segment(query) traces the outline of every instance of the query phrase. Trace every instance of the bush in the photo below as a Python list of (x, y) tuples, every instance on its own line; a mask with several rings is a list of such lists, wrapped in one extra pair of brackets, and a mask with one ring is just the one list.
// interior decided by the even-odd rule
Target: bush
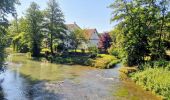
[(117, 50), (112, 46), (108, 49), (109, 54), (113, 55), (117, 57), (118, 57), (119, 54)]
[(149, 90), (154, 92), (158, 94), (159, 95), (163, 96), (164, 98), (169, 100), (170, 98), (170, 71), (166, 69), (162, 68), (148, 68), (143, 71), (140, 71), (131, 75), (132, 79), (139, 85), (143, 86), (146, 90)]
[(91, 47), (88, 48), (89, 52), (97, 54), (99, 51), (97, 47), (95, 46)]
[(109, 54), (114, 56), (118, 58), (124, 58), (124, 54), (123, 49), (117, 48), (113, 46), (111, 46), (108, 50), (108, 52)]
[(113, 67), (121, 61), (119, 60), (112, 60), (107, 66), (107, 68), (112, 68)]
[(138, 69), (135, 67), (122, 67), (118, 70), (121, 72), (127, 75), (131, 73), (136, 72)]
[(105, 68), (109, 68), (114, 67), (118, 62), (119, 64), (119, 60), (115, 57), (110, 55), (100, 54), (102, 55), (98, 55), (98, 57), (94, 60), (93, 61), (92, 67), (93, 66), (97, 68), (101, 68), (104, 69)]
[(153, 68), (161, 68), (159, 67), (164, 68), (165, 68), (169, 69), (170, 68), (170, 64), (169, 61), (164, 60), (161, 60), (157, 61), (152, 61), (146, 62), (146, 63), (139, 66), (140, 69)]
[(94, 54), (88, 55), (90, 56), (88, 57), (93, 59), (97, 57), (97, 54), (93, 53)]
[(69, 56), (65, 57), (59, 56), (60, 57), (55, 57), (54, 60), (55, 63), (64, 64), (77, 64), (90, 66), (91, 65), (91, 61), (88, 57), (84, 57), (76, 56), (77, 57), (73, 56)]

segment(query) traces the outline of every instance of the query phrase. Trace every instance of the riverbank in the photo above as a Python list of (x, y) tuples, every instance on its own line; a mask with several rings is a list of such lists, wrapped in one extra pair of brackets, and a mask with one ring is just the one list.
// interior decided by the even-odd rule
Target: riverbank
[[(76, 65), (79, 64), (77, 65), (82, 65), (94, 67), (96, 68), (107, 69), (115, 67), (115, 65), (119, 63), (120, 61), (119, 59), (113, 56), (105, 54), (95, 54), (91, 55), (71, 55), (61, 56), (63, 55), (59, 56), (55, 56), (53, 57), (51, 62), (53, 63), (60, 64)], [(52, 59), (48, 59), (49, 61)]]
[[(141, 70), (136, 70), (129, 73), (128, 70), (130, 69), (126, 68), (122, 69), (121, 70), (122, 73), (122, 70), (125, 70), (125, 73), (128, 74), (129, 77), (138, 85), (142, 86), (146, 91), (150, 91), (154, 94), (158, 95), (159, 96), (163, 99), (166, 100), (170, 100), (170, 65), (169, 61), (151, 61), (153, 62), (149, 62), (143, 65), (142, 66), (143, 69)], [(130, 68), (133, 69), (135, 68)], [(126, 73), (127, 71), (128, 73)]]
[(131, 79), (137, 84), (141, 86), (146, 90), (148, 91), (152, 91), (154, 94), (161, 95), (164, 100), (170, 100), (170, 71), (167, 70), (163, 68), (149, 68), (142, 71), (139, 71), (130, 75)]
[[(4, 78), (2, 85), (1, 83), (2, 90), (4, 94), (4, 98), (8, 100), (19, 99), (25, 100), (44, 99), (53, 100), (57, 99), (58, 100), (63, 99), (80, 100), (95, 100), (93, 99), (102, 100), (147, 100), (148, 98), (151, 100), (161, 100), (149, 92), (144, 90), (137, 85), (132, 82), (128, 80), (121, 80), (120, 77), (119, 68), (121, 67), (120, 63), (113, 68), (109, 69), (102, 69), (90, 67), (89, 66), (73, 65), (55, 64), (38, 61), (30, 59), (24, 54), (13, 54), (8, 57), (7, 62), (8, 62), (7, 69), (4, 73), (0, 74), (0, 78)], [(36, 81), (33, 84), (32, 81)], [(13, 82), (13, 84), (10, 83)], [(31, 80), (31, 85), (30, 83)]]

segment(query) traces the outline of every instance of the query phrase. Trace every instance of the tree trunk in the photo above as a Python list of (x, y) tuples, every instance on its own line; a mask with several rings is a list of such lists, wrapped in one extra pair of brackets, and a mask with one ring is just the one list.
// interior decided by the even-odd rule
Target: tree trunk
[(53, 37), (51, 32), (50, 46), (52, 56), (54, 54), (53, 49)]
[(75, 53), (77, 53), (77, 48), (75, 48)]

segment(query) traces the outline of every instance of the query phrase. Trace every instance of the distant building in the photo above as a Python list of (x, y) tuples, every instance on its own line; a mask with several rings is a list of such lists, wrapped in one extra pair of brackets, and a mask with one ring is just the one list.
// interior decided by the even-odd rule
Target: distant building
[[(85, 38), (90, 42), (86, 43), (82, 43), (82, 45), (78, 48), (83, 49), (88, 49), (88, 47), (94, 47), (94, 46), (98, 47), (99, 39), (99, 34), (97, 30), (98, 29), (85, 29), (85, 33), (81, 33), (85, 35)], [(72, 24), (66, 24), (67, 29), (66, 32), (68, 36), (71, 32), (73, 32), (77, 29), (81, 29), (75, 22)], [(71, 46), (69, 42), (69, 39), (65, 44), (66, 46), (71, 48)]]
[[(70, 32), (73, 32), (78, 29), (82, 29), (74, 22), (73, 24), (66, 24), (66, 28), (67, 28), (66, 32), (67, 36), (68, 36), (72, 33)], [(69, 40), (69, 36), (66, 41), (65, 43), (66, 47), (72, 49), (72, 46)]]
[(72, 24), (66, 24), (67, 30), (68, 28), (67, 32), (73, 32), (77, 29), (81, 29), (75, 22)]
[(85, 48), (87, 49), (89, 47), (98, 47), (99, 39), (99, 34), (97, 30), (98, 29), (85, 29), (85, 34), (86, 40), (87, 38), (89, 40), (88, 44), (84, 45), (87, 46)]

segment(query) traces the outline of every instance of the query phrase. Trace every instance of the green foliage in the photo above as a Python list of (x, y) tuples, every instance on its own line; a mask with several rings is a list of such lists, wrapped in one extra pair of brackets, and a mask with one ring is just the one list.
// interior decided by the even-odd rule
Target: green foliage
[(6, 46), (6, 40), (7, 36), (6, 38), (6, 32), (5, 27), (1, 26), (0, 27), (1, 31), (0, 29), (0, 68), (1, 68), (3, 63), (5, 54), (4, 49)]
[(121, 61), (119, 59), (115, 59), (111, 61), (107, 66), (107, 68), (112, 68), (116, 66), (116, 64), (117, 64)]
[(33, 1), (27, 11), (26, 18), (27, 22), (28, 21), (27, 25), (28, 23), (28, 31), (30, 42), (30, 48), (31, 48), (30, 50), (32, 54), (33, 57), (38, 57), (40, 54), (41, 47), (42, 37), (41, 31), (42, 27), (43, 15), (41, 11), (39, 10), (39, 6), (34, 2)]
[(122, 58), (124, 57), (124, 54), (122, 49), (118, 48), (117, 48), (112, 45), (108, 50), (109, 54), (121, 59)]
[(49, 43), (52, 55), (54, 53), (53, 51), (53, 47), (54, 43), (58, 42), (63, 43), (65, 38), (65, 35), (66, 31), (65, 33), (66, 28), (64, 22), (65, 22), (63, 13), (62, 12), (57, 2), (55, 1), (57, 0), (49, 0), (47, 9), (46, 9), (44, 14), (45, 16), (45, 21), (44, 25), (46, 30), (48, 34), (46, 37), (47, 38), (50, 40), (50, 43)]
[(92, 66), (98, 68), (104, 69), (107, 68), (111, 68), (115, 66), (115, 65), (119, 63), (119, 61), (116, 57), (109, 55), (102, 54), (98, 55), (98, 57), (96, 59), (92, 60)]
[(19, 4), (19, 0), (1, 0), (0, 3), (0, 8), (1, 12), (0, 17), (1, 18), (0, 22), (1, 26), (3, 24), (8, 24), (8, 21), (6, 17), (7, 17), (7, 14), (10, 14), (15, 15), (16, 14), (15, 5), (15, 4)]
[(13, 37), (13, 42), (14, 50), (19, 51), (17, 52), (25, 53), (29, 51), (29, 49), (28, 45), (29, 47), (28, 40), (25, 39), (28, 37), (26, 33), (24, 32), (22, 32), (17, 35)]
[(159, 0), (151, 1), (145, 0), (141, 1), (135, 0), (128, 0), (130, 1), (124, 0), (115, 0), (113, 4), (110, 6), (113, 10), (113, 16), (112, 21), (118, 21), (118, 23), (116, 27), (113, 31), (112, 33), (113, 45), (115, 45), (111, 48), (117, 48), (112, 52), (117, 54), (115, 51), (119, 51), (118, 48), (122, 49), (120, 53), (119, 54), (125, 55), (121, 58), (125, 59), (123, 60), (128, 66), (138, 65), (144, 62), (144, 60), (145, 56), (150, 55), (153, 61), (154, 60), (161, 59), (165, 58), (165, 51), (166, 49), (163, 41), (168, 38), (169, 34), (168, 30), (166, 27), (167, 21), (169, 23), (167, 15), (168, 17), (169, 7), (168, 9), (169, 2), (168, 0), (164, 0), (160, 1)]
[(164, 68), (170, 70), (170, 62), (165, 60), (160, 60), (156, 61), (152, 61), (146, 62), (146, 63), (139, 66), (139, 68), (143, 69), (152, 68)]
[(51, 51), (47, 48), (45, 48), (40, 51), (44, 52), (49, 52)]
[(75, 64), (83, 65), (90, 66), (89, 59), (88, 57), (82, 56), (72, 56), (64, 57), (60, 56), (62, 57), (55, 57), (54, 60), (55, 63), (64, 64), (74, 64), (77, 65)]
[(91, 47), (88, 47), (88, 51), (94, 54), (98, 54), (99, 53), (99, 49), (95, 46)]
[(10, 41), (13, 47), (13, 50), (17, 52), (25, 53), (29, 51), (30, 45), (28, 30), (28, 23), (27, 25), (28, 21), (24, 18), (22, 16), (22, 18), (15, 20), (11, 21), (10, 25), (11, 24), (9, 28), (8, 27), (8, 32), (9, 36), (7, 37), (9, 37), (8, 41)]
[(8, 26), (7, 14), (12, 14), (13, 16), (16, 12), (15, 11), (15, 4), (19, 3), (16, 1), (18, 0), (1, 0), (0, 3), (0, 67), (1, 67), (4, 60), (5, 53), (4, 55), (4, 49), (7, 43), (7, 35), (6, 37), (7, 32), (6, 30)]
[(71, 47), (74, 49), (76, 50), (74, 51), (76, 51), (78, 47), (82, 45), (83, 41), (85, 44), (87, 41), (84, 35), (85, 30), (80, 29), (76, 29), (72, 32), (71, 33), (69, 36), (69, 39)]
[(131, 75), (133, 80), (138, 84), (142, 86), (147, 90), (153, 91), (154, 92), (165, 97), (165, 99), (169, 100), (170, 98), (170, 78), (169, 74), (170, 76), (170, 71), (163, 68), (148, 68), (143, 71), (140, 71)]
[(66, 48), (64, 44), (58, 44), (57, 47), (57, 52), (59, 52), (59, 53), (66, 50)]

